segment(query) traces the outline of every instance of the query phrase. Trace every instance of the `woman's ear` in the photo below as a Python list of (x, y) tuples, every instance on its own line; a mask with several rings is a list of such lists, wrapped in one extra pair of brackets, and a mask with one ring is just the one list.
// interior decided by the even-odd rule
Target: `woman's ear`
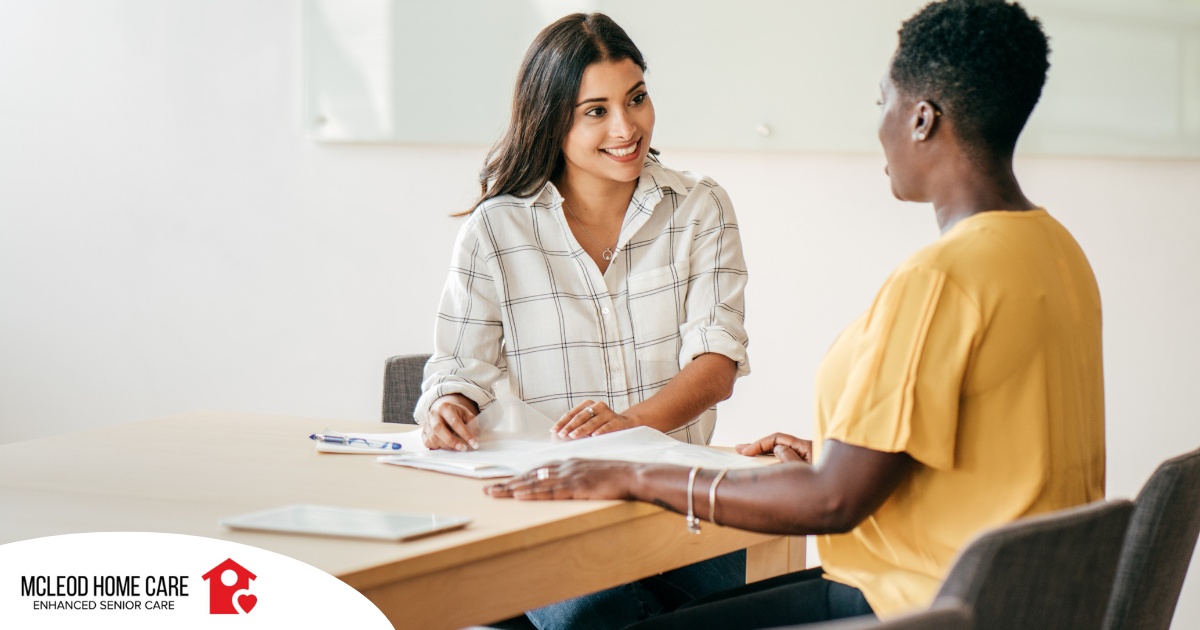
[(918, 142), (922, 142), (932, 137), (935, 132), (941, 112), (937, 107), (928, 101), (922, 100), (913, 105), (913, 129), (912, 136), (914, 141)]

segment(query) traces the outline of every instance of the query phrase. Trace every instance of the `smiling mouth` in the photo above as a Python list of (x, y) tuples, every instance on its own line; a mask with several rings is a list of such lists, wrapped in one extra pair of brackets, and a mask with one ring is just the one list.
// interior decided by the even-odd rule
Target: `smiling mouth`
[(601, 151), (614, 157), (621, 158), (627, 157), (637, 152), (640, 144), (640, 139), (624, 147), (600, 149)]

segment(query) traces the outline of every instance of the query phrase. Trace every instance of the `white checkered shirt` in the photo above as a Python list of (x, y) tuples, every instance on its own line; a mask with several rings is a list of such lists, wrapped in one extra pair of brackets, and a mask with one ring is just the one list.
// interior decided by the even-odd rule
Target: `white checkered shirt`
[[(528, 199), (504, 196), (486, 201), (469, 216), (458, 234), (436, 324), (434, 354), (425, 369), (422, 395), (414, 412), (419, 423), (424, 421), (433, 402), (442, 395), (459, 392), (484, 407), (495, 399), (495, 385), (506, 377), (510, 392), (554, 420), (587, 398), (605, 402), (618, 413), (652, 396), (696, 356), (714, 351), (737, 362), (739, 377), (749, 372), (744, 323), (744, 289), (747, 277), (737, 222), (727, 193), (710, 179), (666, 169), (653, 159), (648, 159), (623, 221), (613, 260), (603, 275), (572, 234), (562, 211), (562, 197), (550, 182)], [(669, 434), (687, 442), (705, 444), (710, 440), (716, 417), (715, 408)]]

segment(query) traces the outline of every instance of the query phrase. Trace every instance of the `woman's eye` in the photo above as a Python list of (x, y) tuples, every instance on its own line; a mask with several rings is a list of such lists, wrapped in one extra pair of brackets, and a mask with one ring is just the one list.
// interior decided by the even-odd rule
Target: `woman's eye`
[(648, 97), (648, 93), (642, 92), (634, 96), (631, 100), (631, 104), (635, 106), (643, 104)]
[(586, 116), (593, 117), (602, 117), (606, 112), (605, 108), (600, 107), (596, 107), (588, 110), (585, 114)]

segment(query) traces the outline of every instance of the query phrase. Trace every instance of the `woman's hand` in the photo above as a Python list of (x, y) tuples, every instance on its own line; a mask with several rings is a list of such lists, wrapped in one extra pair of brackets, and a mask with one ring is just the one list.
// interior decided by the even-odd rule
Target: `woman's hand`
[(572, 459), (564, 462), (553, 462), (502, 483), (484, 487), (485, 494), (495, 497), (509, 497), (521, 500), (573, 499), (633, 499), (632, 487), (637, 474), (637, 463), (601, 460)]
[(439, 397), (431, 406), (429, 416), (422, 426), (422, 440), (428, 449), (442, 449), (464, 451), (470, 448), (478, 448), (478, 440), (467, 424), (478, 414), (478, 408), (474, 402), (460, 394), (450, 394)]
[(768, 454), (773, 454), (783, 462), (800, 461), (811, 464), (812, 450), (812, 442), (783, 433), (776, 433), (749, 444), (740, 444), (735, 446), (735, 450), (742, 455), (753, 456)]
[(589, 399), (578, 405), (562, 416), (551, 429), (552, 433), (563, 439), (572, 439), (596, 436), (633, 427), (639, 424), (632, 419), (615, 412), (604, 403), (594, 401)]

